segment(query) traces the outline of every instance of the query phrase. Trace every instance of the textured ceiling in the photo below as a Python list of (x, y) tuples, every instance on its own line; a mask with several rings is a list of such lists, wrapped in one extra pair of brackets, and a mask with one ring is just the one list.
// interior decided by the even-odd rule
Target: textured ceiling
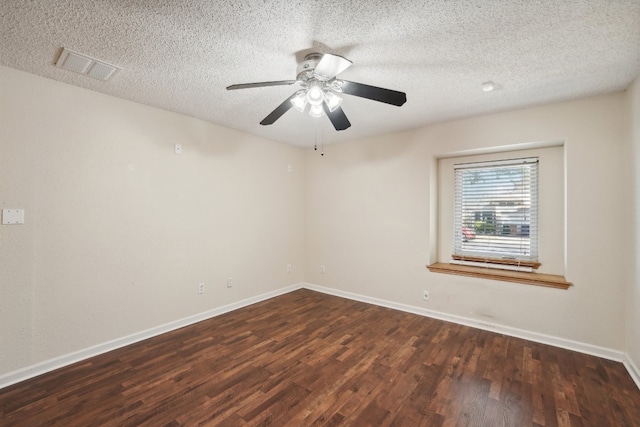
[[(63, 82), (194, 117), (270, 139), (301, 146), (312, 146), (316, 132), (328, 143), (414, 128), (452, 119), (625, 89), (640, 73), (640, 0), (481, 0), (473, 1), (377, 0), (327, 1), (293, 0), (0, 0), (2, 17), (0, 64)], [(229, 84), (294, 79), (297, 64), (306, 53), (315, 52), (341, 54), (355, 64), (339, 76), (345, 79), (407, 92), (407, 104), (397, 107), (345, 95), (343, 107), (353, 126), (337, 133), (326, 117), (317, 120), (292, 109), (272, 126), (259, 126), (261, 120), (298, 88), (294, 85), (225, 91)], [(110, 82), (103, 82), (54, 67), (63, 46), (123, 68)], [(498, 85), (496, 92), (484, 93), (480, 85), (489, 79)]]

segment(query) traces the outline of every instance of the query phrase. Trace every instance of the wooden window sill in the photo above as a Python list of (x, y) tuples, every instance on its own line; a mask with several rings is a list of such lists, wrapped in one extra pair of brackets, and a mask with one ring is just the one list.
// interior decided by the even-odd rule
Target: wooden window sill
[(564, 276), (551, 274), (537, 273), (521, 272), (488, 268), (458, 265), (446, 263), (435, 263), (427, 266), (430, 272), (458, 275), (504, 281), (562, 289), (567, 289), (573, 284), (565, 280)]

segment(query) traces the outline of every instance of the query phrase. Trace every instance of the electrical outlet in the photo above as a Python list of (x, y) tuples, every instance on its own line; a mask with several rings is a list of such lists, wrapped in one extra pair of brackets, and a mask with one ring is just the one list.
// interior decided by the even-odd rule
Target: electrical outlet
[(205, 292), (205, 283), (199, 283), (198, 288), (198, 294), (201, 294)]
[(423, 293), (423, 298), (425, 301), (429, 301), (430, 299), (430, 292), (428, 290), (424, 290)]
[(227, 288), (231, 288), (233, 285), (233, 279), (232, 277), (228, 277), (227, 280)]
[(326, 266), (322, 265), (320, 267), (320, 272), (321, 274), (325, 274), (325, 267)]
[(289, 264), (287, 266), (287, 272), (290, 273), (292, 272), (292, 266), (293, 265)]

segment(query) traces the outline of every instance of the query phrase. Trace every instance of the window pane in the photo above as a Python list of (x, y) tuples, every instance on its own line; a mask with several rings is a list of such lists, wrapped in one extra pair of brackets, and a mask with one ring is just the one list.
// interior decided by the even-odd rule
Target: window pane
[(455, 189), (454, 254), (458, 255), (479, 256), (493, 258), (527, 260), (537, 260), (537, 159), (530, 158), (506, 161), (455, 165)]

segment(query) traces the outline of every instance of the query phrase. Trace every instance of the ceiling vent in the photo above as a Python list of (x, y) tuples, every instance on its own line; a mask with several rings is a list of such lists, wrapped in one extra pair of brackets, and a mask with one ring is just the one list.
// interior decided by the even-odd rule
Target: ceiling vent
[(122, 69), (95, 59), (64, 48), (55, 66), (57, 66), (66, 70), (78, 73), (104, 81), (108, 81)]

